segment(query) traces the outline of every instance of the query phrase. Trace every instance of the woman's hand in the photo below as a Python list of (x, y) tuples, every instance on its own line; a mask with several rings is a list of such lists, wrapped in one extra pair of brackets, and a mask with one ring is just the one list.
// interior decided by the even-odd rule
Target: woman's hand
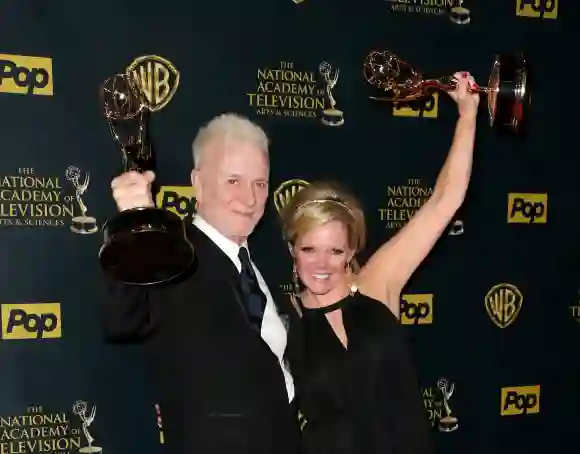
[(480, 98), (478, 93), (472, 92), (468, 88), (476, 88), (477, 84), (471, 75), (467, 72), (459, 72), (454, 74), (454, 77), (457, 82), (455, 90), (448, 92), (449, 96), (457, 103), (460, 116), (465, 116), (476, 117), (480, 99)]

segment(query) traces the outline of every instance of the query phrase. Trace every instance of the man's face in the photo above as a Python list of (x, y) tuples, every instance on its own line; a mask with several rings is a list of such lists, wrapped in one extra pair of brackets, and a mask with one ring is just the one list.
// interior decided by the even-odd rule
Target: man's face
[(192, 173), (192, 180), (194, 184), (197, 203), (197, 211), (205, 220), (225, 236), (238, 243), (243, 242), (252, 232), (263, 215), (268, 195), (269, 162), (266, 154), (261, 150), (250, 144), (225, 142), (227, 143), (217, 143), (207, 150), (200, 168)]

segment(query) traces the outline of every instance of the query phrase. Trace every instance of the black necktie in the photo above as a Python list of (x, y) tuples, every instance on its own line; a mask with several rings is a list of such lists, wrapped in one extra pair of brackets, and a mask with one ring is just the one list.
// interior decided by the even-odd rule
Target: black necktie
[(257, 278), (249, 258), (249, 253), (245, 247), (241, 247), (238, 256), (241, 262), (240, 283), (244, 302), (250, 322), (253, 328), (260, 332), (262, 320), (266, 304), (266, 297), (260, 288)]

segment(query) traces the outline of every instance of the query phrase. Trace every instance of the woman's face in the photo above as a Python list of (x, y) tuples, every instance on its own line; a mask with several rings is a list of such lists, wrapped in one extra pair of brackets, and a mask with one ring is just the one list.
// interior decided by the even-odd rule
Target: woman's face
[(335, 288), (345, 280), (347, 263), (351, 260), (353, 253), (349, 248), (347, 230), (343, 223), (336, 221), (332, 221), (311, 230), (297, 240), (294, 249), (297, 272), (302, 283), (315, 295), (325, 295)]

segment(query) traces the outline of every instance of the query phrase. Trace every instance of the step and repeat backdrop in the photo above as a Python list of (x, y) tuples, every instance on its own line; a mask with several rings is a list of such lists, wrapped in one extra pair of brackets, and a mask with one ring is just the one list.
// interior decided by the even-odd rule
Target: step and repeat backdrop
[(216, 114), (229, 111), (244, 114), (264, 127), (271, 137), (272, 198), (264, 221), (252, 239), (253, 254), (271, 286), (289, 289), (292, 266), (279, 232), (276, 207), (311, 180), (329, 177), (349, 185), (365, 205), (370, 238), (367, 255), (401, 228), (428, 198), (450, 144), (457, 115), (454, 103), (442, 92), (424, 102), (401, 107), (374, 100), (362, 72), (364, 59), (371, 50), (390, 50), (429, 76), (440, 77), (467, 69), (485, 86), (495, 55), (524, 52), (532, 68), (532, 109), (527, 137), (500, 136), (489, 125), (485, 96), (482, 100), (472, 181), (465, 205), (401, 297), (402, 323), (411, 340), (419, 370), (424, 407), (441, 453), (542, 453), (549, 449), (572, 452), (579, 447), (575, 433), (580, 405), (580, 367), (576, 357), (580, 328), (578, 107), (574, 90), (575, 65), (569, 57), (579, 36), (580, 6), (563, 0), (360, 0), (272, 0), (206, 2), (105, 0), (95, 2), (22, 0), (0, 4), (0, 124), (2, 152), (0, 163), (0, 319), (0, 454), (74, 453), (89, 446), (110, 454), (163, 452), (163, 430), (154, 388), (143, 371), (143, 358), (139, 347), (104, 345), (96, 309), (106, 295), (97, 259), (104, 221), (115, 212), (108, 185), (121, 169), (121, 154), (108, 129), (99, 92), (102, 81), (119, 72), (135, 75), (146, 97), (159, 184), (158, 205), (184, 216), (193, 215), (195, 195), (189, 185), (192, 140), (198, 128)]

